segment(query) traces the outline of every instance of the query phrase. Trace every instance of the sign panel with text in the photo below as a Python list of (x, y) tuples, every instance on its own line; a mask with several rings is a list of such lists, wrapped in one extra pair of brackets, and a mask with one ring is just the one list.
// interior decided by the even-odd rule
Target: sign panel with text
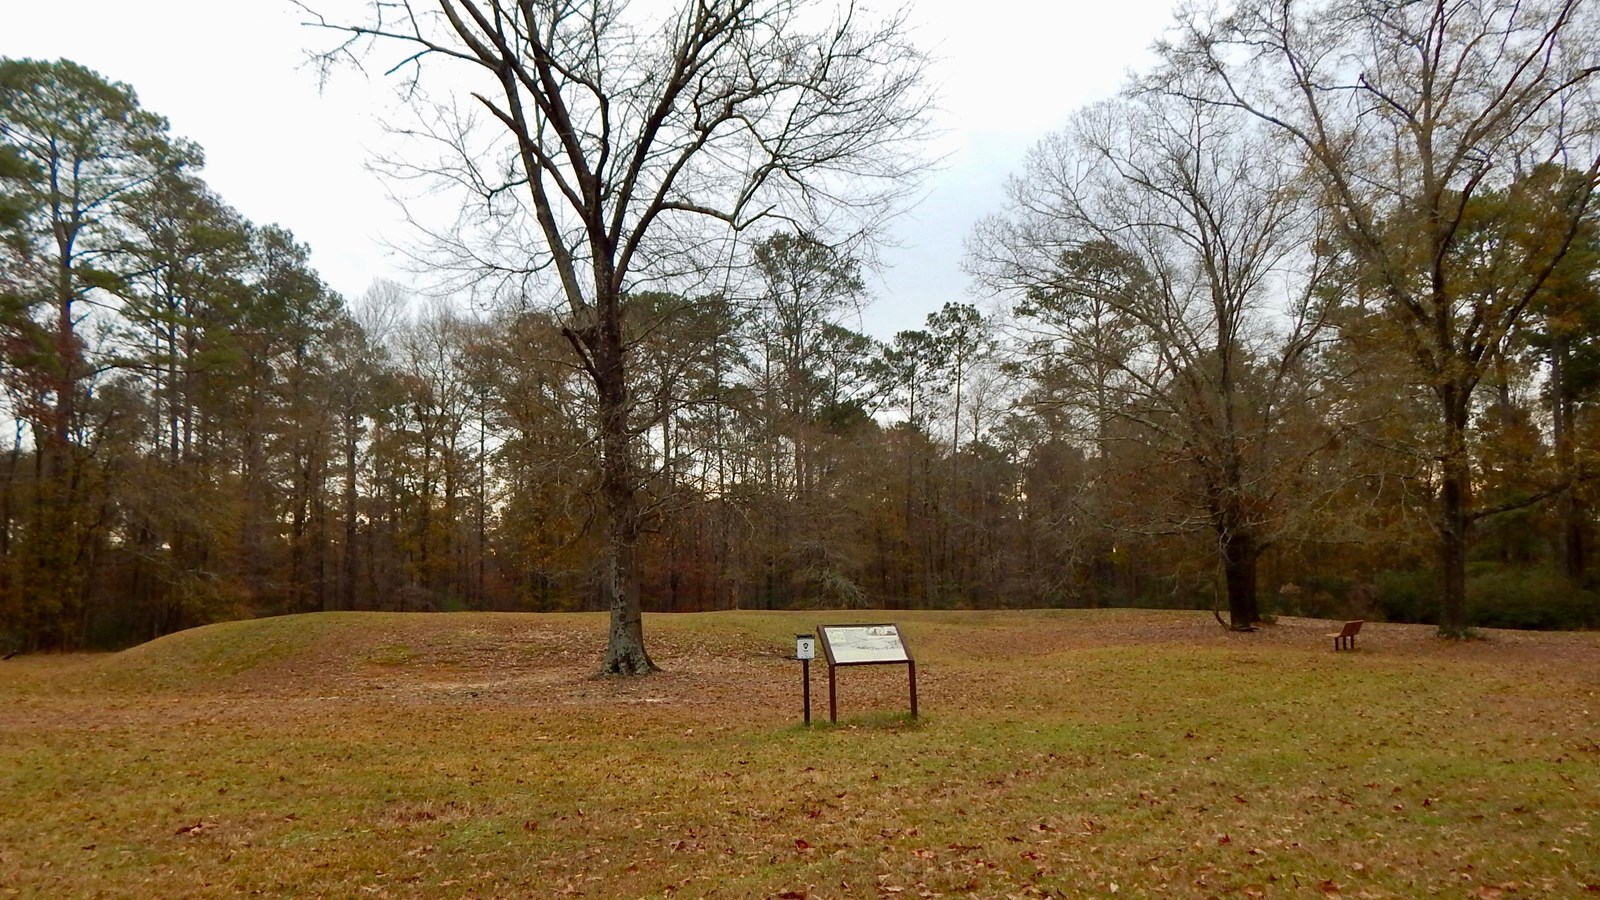
[(830, 721), (837, 722), (836, 668), (842, 666), (871, 665), (906, 665), (908, 669), (911, 711), (913, 719), (918, 716), (918, 705), (915, 662), (897, 624), (874, 624), (818, 625), (818, 634), (829, 669), (829, 691)]
[(897, 625), (873, 625), (821, 626), (819, 630), (823, 634), (825, 647), (829, 658), (834, 665), (903, 663), (910, 659)]

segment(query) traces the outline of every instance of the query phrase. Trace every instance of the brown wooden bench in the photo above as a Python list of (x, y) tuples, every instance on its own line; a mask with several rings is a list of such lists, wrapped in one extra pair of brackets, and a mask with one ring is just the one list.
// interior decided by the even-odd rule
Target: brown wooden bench
[(1364, 620), (1353, 620), (1345, 623), (1339, 632), (1326, 635), (1334, 639), (1334, 647), (1336, 651), (1346, 648), (1353, 650), (1355, 646), (1355, 640), (1362, 627)]

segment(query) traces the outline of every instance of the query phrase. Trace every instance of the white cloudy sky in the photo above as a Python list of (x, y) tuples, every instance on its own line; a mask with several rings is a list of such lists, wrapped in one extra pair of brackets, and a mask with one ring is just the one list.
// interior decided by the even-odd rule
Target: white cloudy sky
[[(174, 132), (198, 142), (207, 152), (206, 178), (223, 198), (255, 222), (283, 224), (312, 247), (314, 264), (332, 287), (353, 298), (379, 276), (408, 281), (403, 265), (385, 245), (415, 239), (365, 161), (385, 139), (377, 120), (389, 94), (384, 85), (347, 71), (319, 92), (315, 73), (303, 64), (305, 49), (324, 45), (327, 36), (301, 24), (305, 16), (285, 0), (58, 0), (52, 3), (12, 3), (0, 19), (0, 56), (72, 59), (135, 88), (144, 106), (169, 118)], [(920, 325), (924, 316), (947, 301), (972, 299), (960, 267), (963, 240), (977, 219), (1000, 208), (1004, 178), (1018, 167), (1026, 147), (1065, 122), (1072, 109), (1115, 92), (1130, 69), (1148, 64), (1148, 48), (1168, 23), (1174, 0), (983, 0), (910, 0), (919, 43), (938, 59), (932, 77), (939, 89), (941, 138), (929, 151), (945, 160), (928, 181), (922, 202), (898, 221), (863, 326), (880, 337)]]

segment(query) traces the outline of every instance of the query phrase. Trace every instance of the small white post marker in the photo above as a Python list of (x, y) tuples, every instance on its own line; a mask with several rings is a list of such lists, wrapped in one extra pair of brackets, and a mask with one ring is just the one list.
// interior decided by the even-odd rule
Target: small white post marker
[(796, 634), (796, 658), (802, 662), (804, 723), (809, 726), (811, 720), (810, 709), (810, 686), (809, 671), (810, 661), (815, 658), (815, 637), (810, 634)]

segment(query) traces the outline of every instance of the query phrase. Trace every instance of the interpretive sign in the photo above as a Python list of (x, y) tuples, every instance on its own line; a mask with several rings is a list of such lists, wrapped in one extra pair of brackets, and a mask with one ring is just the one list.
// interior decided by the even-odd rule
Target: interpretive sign
[(913, 719), (918, 716), (918, 706), (915, 662), (897, 625), (891, 624), (818, 625), (818, 632), (829, 669), (829, 691), (830, 721), (837, 722), (836, 669), (840, 666), (871, 665), (907, 665), (908, 672), (911, 712)]
[(873, 625), (822, 626), (818, 629), (823, 634), (825, 650), (831, 663), (835, 665), (904, 663), (910, 659), (896, 624)]

